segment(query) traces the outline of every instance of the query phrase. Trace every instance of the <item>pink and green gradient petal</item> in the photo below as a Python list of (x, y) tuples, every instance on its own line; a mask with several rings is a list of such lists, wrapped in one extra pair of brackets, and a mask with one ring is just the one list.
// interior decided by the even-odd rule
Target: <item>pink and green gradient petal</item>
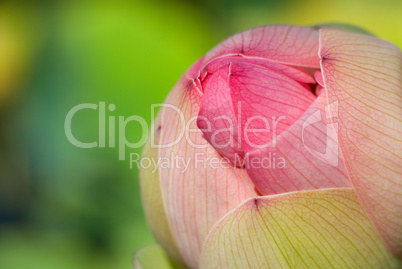
[(227, 214), (212, 230), (204, 246), (199, 268), (204, 269), (259, 268), (383, 268), (395, 269), (402, 264), (392, 256), (367, 217), (360, 204), (353, 189), (349, 188), (340, 188), (288, 193), (249, 199)]
[(323, 28), (320, 32), (320, 54), (323, 78), (329, 102), (338, 101), (339, 139), (347, 170), (360, 202), (371, 220), (393, 253), (402, 258), (402, 55), (400, 50), (393, 44), (371, 36)]
[[(165, 104), (177, 107), (181, 113), (167, 107), (162, 108), (160, 115), (160, 144), (166, 145), (178, 138), (178, 142), (169, 147), (160, 149), (159, 156), (170, 161), (169, 167), (160, 169), (162, 197), (166, 210), (168, 220), (172, 228), (172, 232), (185, 262), (191, 268), (196, 268), (204, 241), (213, 225), (225, 214), (247, 198), (257, 196), (254, 187), (245, 170), (234, 167), (227, 164), (226, 168), (213, 169), (208, 160), (221, 160), (222, 158), (219, 154), (203, 137), (202, 133), (196, 125), (197, 116), (199, 111), (200, 95), (194, 85), (188, 79), (182, 79), (175, 87), (166, 100)], [(173, 162), (172, 154), (190, 160), (188, 167), (184, 170), (179, 169)]]

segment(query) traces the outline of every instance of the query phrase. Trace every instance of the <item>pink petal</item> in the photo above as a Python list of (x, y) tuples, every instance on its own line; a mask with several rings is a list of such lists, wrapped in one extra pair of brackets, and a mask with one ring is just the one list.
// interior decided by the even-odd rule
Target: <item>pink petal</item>
[(321, 64), (325, 84), (330, 102), (339, 101), (339, 140), (349, 175), (364, 209), (393, 253), (402, 258), (402, 125), (401, 121), (402, 109), (402, 54), (396, 46), (377, 38), (359, 34), (327, 29), (322, 29), (320, 33), (321, 48), (319, 53), (322, 60)]
[(324, 87), (324, 82), (322, 77), (322, 73), (321, 70), (317, 70), (314, 74), (314, 77), (318, 84), (322, 87)]
[[(243, 63), (248, 63), (253, 65), (262, 67), (284, 75), (292, 79), (306, 84), (311, 83), (315, 84), (316, 82), (312, 75), (317, 69), (309, 68), (298, 67), (289, 65), (280, 64), (275, 61), (270, 60), (266, 59), (256, 58), (247, 58), (240, 55), (236, 56), (228, 56), (217, 58), (211, 61), (206, 65), (202, 68), (201, 72), (194, 72), (191, 74), (199, 74), (201, 79), (204, 79), (208, 74), (212, 74), (221, 68), (230, 65), (240, 65)], [(204, 61), (203, 59), (200, 61)], [(202, 66), (198, 65), (200, 67)]]
[[(235, 112), (240, 115), (242, 131), (242, 145), (245, 152), (251, 151), (256, 148), (261, 148), (279, 134), (285, 130), (303, 114), (316, 97), (306, 86), (284, 75), (284, 72), (279, 72), (273, 68), (269, 68), (248, 63), (231, 64), (230, 75), (230, 82), (231, 94), (234, 105)], [(286, 70), (286, 65), (281, 67)]]
[[(254, 134), (250, 132), (246, 138), (243, 131), (238, 125), (239, 121), (243, 128), (246, 123), (248, 128), (252, 129), (261, 123), (258, 119), (247, 124), (247, 120), (253, 117), (264, 117), (267, 121), (271, 121), (280, 116), (291, 115), (286, 117), (282, 117), (275, 132), (280, 133), (290, 125), (310, 104), (315, 98), (306, 83), (316, 83), (312, 76), (301, 70), (266, 60), (256, 59), (247, 59), (240, 57), (223, 57), (213, 61), (205, 67), (201, 73), (203, 94), (198, 121), (198, 126), (203, 132), (207, 140), (224, 156), (230, 159), (232, 164), (239, 165), (244, 155), (242, 144), (245, 150), (250, 150), (249, 139), (253, 142), (263, 144), (272, 139), (272, 129), (267, 133)], [(257, 102), (253, 103), (247, 97), (257, 94)], [(257, 112), (254, 108), (258, 105), (263, 108)], [(272, 125), (272, 121), (267, 124)]]
[(328, 123), (326, 108), (326, 99), (325, 92), (324, 91), (295, 123), (277, 137), (276, 140), (272, 141), (264, 148), (251, 151), (247, 154), (246, 161), (246, 168), (250, 177), (259, 191), (263, 195), (313, 189), (345, 187), (349, 187), (350, 185), (336, 139), (336, 126)]
[(229, 75), (229, 64), (217, 70), (203, 81), (203, 95), (201, 103), (201, 107), (197, 121), (198, 126), (210, 144), (222, 155), (230, 160), (233, 165), (241, 166), (244, 155), (241, 145), (241, 138), (239, 137), (239, 133), (237, 121), (230, 94)]
[[(168, 161), (168, 166), (160, 168), (162, 194), (168, 219), (172, 228), (172, 232), (178, 244), (179, 249), (187, 265), (191, 268), (196, 268), (203, 243), (210, 229), (220, 218), (246, 198), (253, 197), (257, 195), (251, 182), (245, 170), (233, 167), (228, 163), (216, 163), (223, 160), (219, 154), (203, 137), (202, 133), (195, 124), (197, 118), (201, 96), (200, 91), (195, 88), (193, 81), (183, 78), (174, 88), (166, 100), (166, 104), (176, 106), (182, 113), (182, 122), (180, 115), (170, 108), (165, 107), (161, 112), (161, 144), (166, 144), (177, 141), (167, 148), (161, 148), (159, 157)], [(189, 162), (188, 167), (183, 170), (175, 164), (175, 155)], [(185, 124), (189, 124), (186, 128)]]
[(240, 33), (233, 36), (221, 43), (209, 52), (205, 57), (204, 61), (207, 63), (215, 58), (224, 56), (237, 55), (241, 55), (247, 58), (262, 58), (286, 64), (309, 67), (319, 68), (319, 59), (317, 53), (319, 44), (318, 39), (318, 31), (308, 27), (304, 27), (281, 25), (270, 25), (251, 29)]

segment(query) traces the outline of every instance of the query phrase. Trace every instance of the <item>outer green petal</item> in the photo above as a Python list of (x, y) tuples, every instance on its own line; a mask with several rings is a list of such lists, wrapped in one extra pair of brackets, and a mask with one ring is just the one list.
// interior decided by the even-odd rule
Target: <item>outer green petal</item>
[(174, 266), (162, 248), (158, 245), (152, 245), (141, 249), (136, 253), (134, 257), (133, 264), (135, 269), (174, 269), (179, 267)]
[[(182, 264), (182, 258), (174, 238), (171, 231), (170, 225), (167, 218), (165, 208), (163, 203), (160, 180), (159, 171), (152, 165), (146, 169), (142, 168), (139, 172), (139, 177), (142, 200), (147, 220), (154, 235), (159, 243), (166, 251), (171, 258), (177, 263)], [(158, 152), (156, 148), (151, 148), (150, 138), (142, 151), (142, 158), (147, 158), (157, 160), (158, 156)], [(150, 131), (154, 130), (153, 125)], [(153, 164), (156, 162), (150, 162)]]
[(203, 250), (200, 268), (295, 268), (398, 268), (398, 262), (387, 249), (385, 245), (361, 207), (353, 189), (345, 188), (343, 189), (330, 189), (290, 193), (261, 197), (248, 200), (226, 215), (213, 229), (209, 235)]

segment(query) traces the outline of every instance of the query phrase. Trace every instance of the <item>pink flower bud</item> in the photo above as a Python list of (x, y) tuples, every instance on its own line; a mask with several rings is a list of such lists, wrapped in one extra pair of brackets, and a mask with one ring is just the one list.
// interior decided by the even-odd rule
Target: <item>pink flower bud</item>
[[(253, 208), (260, 203), (270, 205), (270, 201), (309, 201), (304, 197), (314, 197), (314, 204), (320, 204), (322, 197), (336, 197), (356, 197), (356, 207), (360, 208), (381, 243), (395, 256), (402, 257), (402, 54), (396, 46), (373, 36), (328, 28), (287, 26), (264, 26), (237, 34), (222, 42), (194, 64), (182, 77), (167, 98), (151, 131), (154, 138), (145, 151), (145, 157), (150, 155), (157, 161), (152, 173), (151, 169), (142, 170), (140, 178), (146, 212), (152, 229), (158, 241), (176, 262), (191, 268), (198, 268), (202, 252), (209, 253), (217, 238), (224, 235), (216, 231), (225, 231), (228, 219), (235, 223), (238, 218), (234, 214), (243, 208)], [(211, 266), (210, 254), (202, 254), (202, 266)], [(349, 212), (347, 217), (353, 219), (359, 214), (356, 210), (342, 211)], [(323, 196), (313, 194), (318, 189)], [(294, 207), (290, 204), (286, 210)]]

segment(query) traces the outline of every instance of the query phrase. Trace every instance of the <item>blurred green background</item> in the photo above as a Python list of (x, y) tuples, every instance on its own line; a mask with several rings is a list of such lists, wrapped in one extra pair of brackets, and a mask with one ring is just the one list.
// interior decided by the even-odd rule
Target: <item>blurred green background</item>
[[(356, 24), (383, 38), (402, 46), (402, 1), (339, 0), (333, 1), (218, 1), (210, 0), (184, 1), (17, 1), (0, 1), (0, 269), (93, 268), (131, 268), (131, 256), (139, 247), (151, 244), (154, 240), (147, 226), (141, 206), (136, 169), (130, 169), (129, 161), (119, 161), (117, 148), (80, 149), (68, 142), (64, 130), (65, 116), (72, 107), (81, 103), (97, 103), (116, 104), (115, 112), (107, 112), (107, 116), (125, 116), (138, 115), (151, 122), (151, 103), (161, 103), (178, 78), (195, 61), (221, 40), (241, 30), (266, 24), (282, 23), (303, 25), (334, 21)], [(72, 127), (74, 135), (81, 141), (94, 141), (98, 134), (98, 118), (96, 112), (87, 110), (74, 118)], [(139, 141), (142, 131), (139, 124), (133, 122), (127, 126), (126, 135), (130, 141)], [(130, 150), (126, 153), (139, 153), (140, 149)]]

